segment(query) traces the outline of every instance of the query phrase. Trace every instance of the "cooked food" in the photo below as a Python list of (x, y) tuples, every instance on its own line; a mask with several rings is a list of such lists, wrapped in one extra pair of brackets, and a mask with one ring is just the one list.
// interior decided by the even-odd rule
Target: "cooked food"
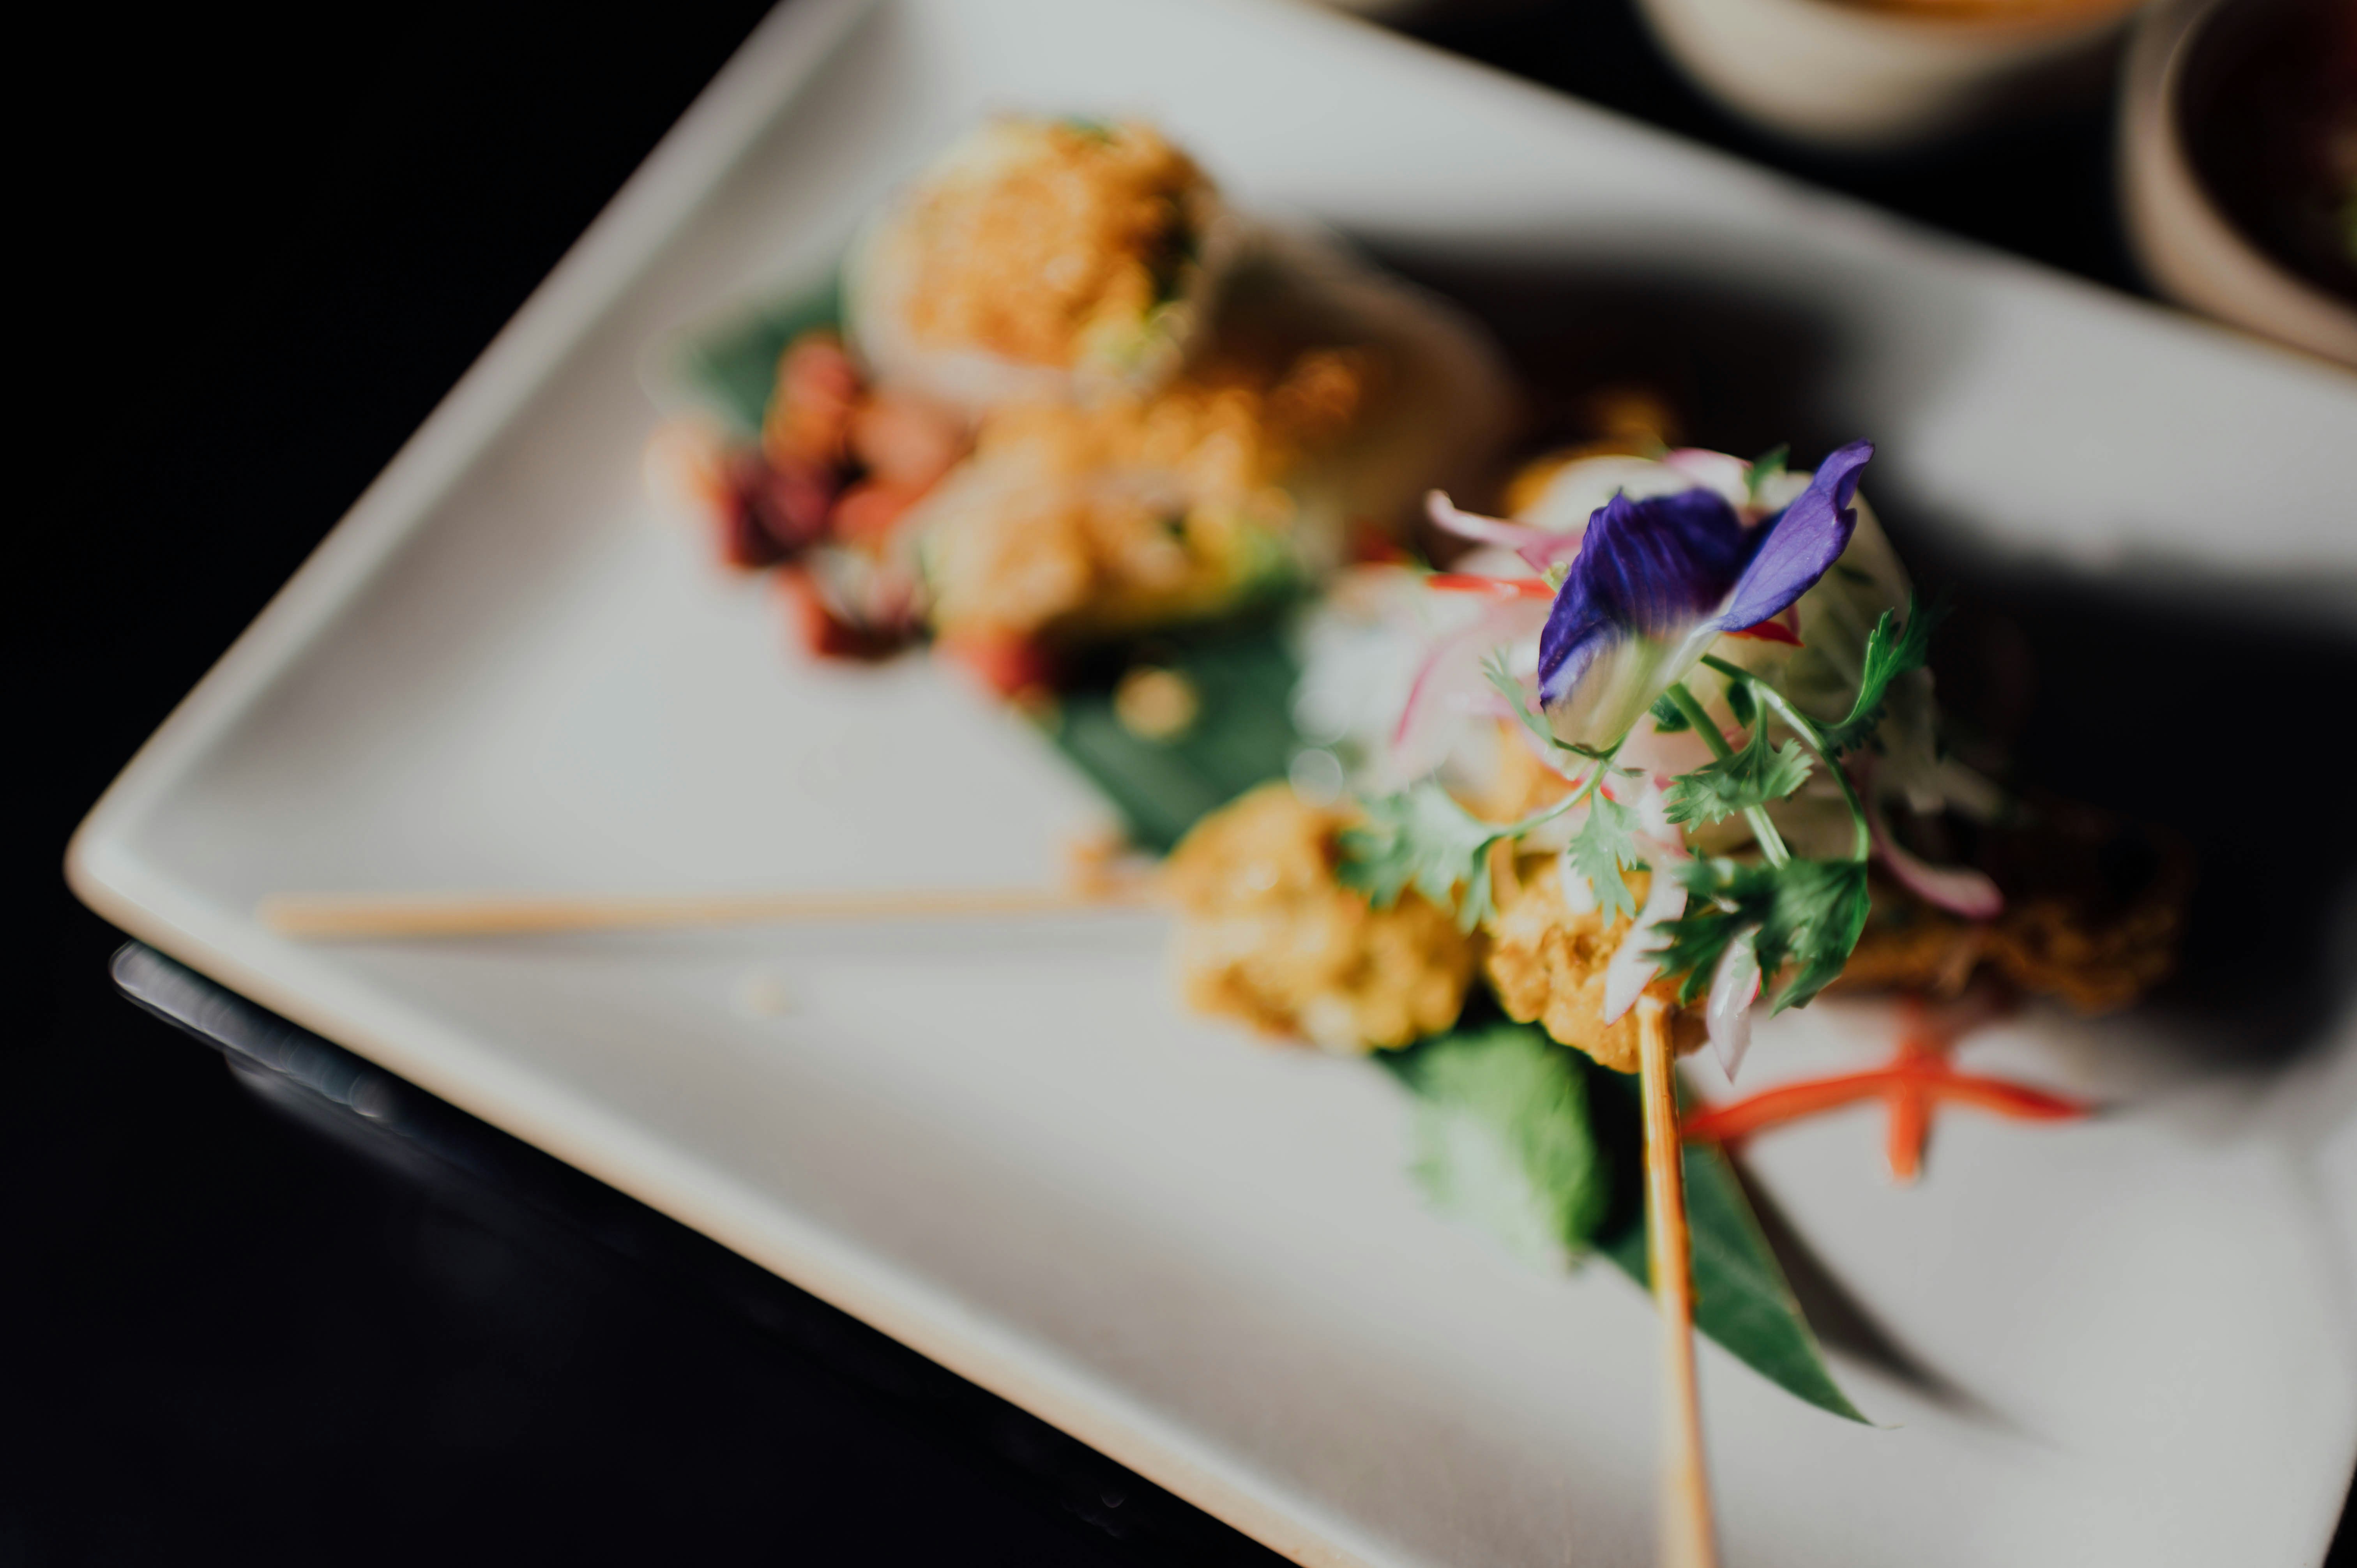
[(875, 375), (973, 411), (1018, 398), (1064, 397), (1154, 386), (1174, 373), (1203, 323), (1232, 242), (1233, 223), (1203, 172), (1150, 127), (1132, 123), (1006, 117), (992, 121), (957, 144), (877, 218), (856, 248), (845, 274), (850, 336)]
[[(1590, 905), (1579, 909), (1565, 895), (1560, 865), (1550, 857), (1512, 893), (1501, 896), (1483, 972), (1504, 1012), (1516, 1021), (1539, 1023), (1554, 1039), (1581, 1050), (1615, 1072), (1634, 1073), (1639, 1065), (1639, 1030), (1634, 1014), (1623, 1011), (1608, 1019), (1609, 971), (1634, 923), (1631, 916)], [(1650, 984), (1672, 1009), (1672, 1043), (1681, 1056), (1698, 1049), (1707, 1041), (1707, 1028), (1701, 1009), (1674, 1006), (1674, 986), (1657, 979)], [(1629, 876), (1631, 895), (1642, 903), (1650, 891), (1651, 874), (1639, 872)]]
[(920, 540), (934, 628), (944, 635), (1027, 639), (1105, 632), (1200, 618), (1236, 604), (1258, 588), (1297, 580), (1330, 557), (1340, 518), (1308, 515), (1317, 463), (1329, 458), (1376, 393), (1382, 360), (1365, 349), (1316, 348), (1277, 363), (1239, 356), (1200, 366), (1154, 395), (1117, 394), (1089, 403), (1019, 403), (984, 418), (974, 456), (910, 520)]
[(662, 452), (716, 524), (725, 560), (748, 569), (776, 568), (811, 649), (868, 657), (931, 635), (1010, 694), (1054, 684), (1060, 661), (1075, 648), (1224, 616), (1318, 584), (1369, 541), (1405, 537), (1426, 489), (1475, 480), (1512, 424), (1515, 396), (1492, 349), (1453, 310), (1351, 258), (1334, 243), (1246, 223), (1227, 212), (1196, 166), (1145, 126), (1007, 118), (979, 130), (879, 216), (845, 266), (843, 329), (821, 318), (786, 338), (776, 353), (755, 451), (705, 437)]
[(1405, 1046), (1448, 1028), (1458, 1015), (1474, 967), (1476, 945), (1448, 912), (1412, 892), (1381, 909), (1337, 878), (1341, 835), (1351, 814), (1306, 804), (1285, 784), (1273, 784), (1254, 791), (1201, 822), (1171, 854), (1166, 870), (1167, 891), (1184, 917), (1176, 958), (1184, 993), (1190, 1005), (1272, 1035), (1302, 1038), (1329, 1051), (1351, 1052)]
[[(1612, 452), (1535, 463), (1508, 490), (1522, 501), (1516, 519), (1484, 520), (1437, 505), (1436, 519), (1472, 547), (1443, 575), (1392, 567), (1393, 589), (1358, 581), (1310, 639), (1305, 693), (1348, 689), (1353, 667), (1405, 668), (1376, 647), (1386, 617), (1395, 637), (1427, 639), (1424, 660), (1392, 698), (1398, 723), (1356, 741), (1364, 797), (1336, 875), (1380, 911), (1395, 899), (1450, 909), (1486, 941), (1480, 973), (1500, 1008), (1620, 1072), (1637, 1067), (1639, 997), (1658, 999), (1675, 1051), (1715, 1039), (1730, 1071), (1741, 1058), (1755, 1001), (1798, 1006), (1832, 983), (1954, 995), (1978, 972), (2085, 1011), (2126, 1005), (2167, 974), (2181, 929), (2190, 872), (2182, 851), (2079, 808), (2019, 806), (1942, 751), (1926, 650), (1932, 621), (1855, 486), (1871, 449), (1858, 443), (1808, 474), (1690, 449), (1647, 459)], [(1213, 817), (1197, 834), (1232, 858), (1261, 842)], [(1975, 864), (1932, 865), (1910, 844), (1969, 843)], [(1262, 822), (1274, 810), (1265, 792), (1233, 809)], [(1419, 597), (1455, 604), (1439, 617), (1406, 615)], [(1201, 940), (1195, 906), (1181, 950)]]

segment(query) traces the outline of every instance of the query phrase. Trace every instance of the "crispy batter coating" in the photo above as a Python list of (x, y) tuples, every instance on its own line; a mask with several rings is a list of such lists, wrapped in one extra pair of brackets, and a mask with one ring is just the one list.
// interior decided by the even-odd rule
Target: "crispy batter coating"
[(1134, 332), (1168, 293), (1189, 253), (1211, 191), (1204, 176), (1188, 157), (1146, 126), (1049, 122), (1002, 128), (1003, 152), (984, 177), (946, 179), (929, 193), (911, 218), (922, 238), (920, 261), (908, 295), (910, 334), (928, 347), (980, 349), (1028, 364), (1069, 369), (1088, 358), (1096, 344)]
[(1977, 858), (2007, 896), (2005, 910), (1992, 922), (1974, 922), (1935, 908), (1878, 874), (1872, 886), (1874, 912), (1837, 985), (1845, 989), (1904, 988), (1953, 996), (1985, 967), (2025, 993), (2054, 998), (2083, 1015), (2109, 1012), (2130, 1004), (2173, 971), (2193, 884), (2192, 856), (2182, 842), (2084, 808), (2048, 802), (2024, 825), (1986, 834)]
[(1301, 1036), (1329, 1051), (1401, 1047), (1447, 1028), (1457, 1020), (1476, 961), (1476, 940), (1459, 931), (1450, 915), (1409, 890), (1386, 910), (1336, 880), (1337, 834), (1350, 819), (1345, 811), (1312, 807), (1282, 783), (1263, 786), (1201, 821), (1175, 849), (1166, 866), (1166, 883), (1183, 915), (1176, 955), (1184, 995), (1191, 1006), (1275, 1034)]
[(1372, 354), (1351, 349), (1313, 349), (1275, 365), (1238, 359), (1206, 362), (1156, 396), (1114, 395), (1087, 403), (1033, 403), (998, 410), (984, 421), (971, 469), (942, 497), (928, 547), (935, 624), (947, 632), (1030, 637), (1067, 630), (1093, 631), (1210, 612), (1274, 563), (1297, 507), (1282, 482), (1299, 461), (1344, 433), (1363, 404), (1376, 368)]
[[(1635, 1008), (1609, 1025), (1602, 1018), (1607, 967), (1632, 921), (1602, 910), (1577, 914), (1564, 902), (1558, 864), (1551, 857), (1529, 868), (1515, 888), (1500, 887), (1501, 913), (1494, 924), (1484, 970), (1502, 1006), (1516, 1021), (1539, 1023), (1555, 1040), (1584, 1051), (1608, 1068), (1629, 1074), (1639, 1070), (1639, 1029)], [(1673, 1047), (1677, 1055), (1697, 1050), (1708, 1036), (1700, 1008), (1672, 1008), (1669, 1016)], [(1641, 907), (1651, 883), (1648, 873), (1630, 874), (1629, 886)], [(1657, 980), (1648, 992), (1674, 1003), (1674, 986)]]

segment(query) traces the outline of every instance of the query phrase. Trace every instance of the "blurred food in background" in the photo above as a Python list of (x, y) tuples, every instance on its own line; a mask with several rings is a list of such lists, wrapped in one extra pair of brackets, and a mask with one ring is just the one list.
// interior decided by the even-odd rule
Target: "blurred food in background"
[(2357, 5), (2348, 0), (2175, 0), (2150, 12), (2138, 30), (2123, 98), (2119, 151), (2121, 191), (2128, 232), (2140, 264), (2158, 289), (2181, 304), (2341, 362), (2357, 367)]
[(802, 644), (819, 656), (873, 660), (929, 640), (1007, 695), (1045, 695), (1115, 642), (1265, 611), (1365, 553), (1394, 553), (1409, 541), (1427, 489), (1475, 486), (1519, 419), (1520, 395), (1494, 343), (1454, 306), (1381, 270), (1338, 241), (1235, 213), (1196, 163), (1146, 124), (1079, 117), (1004, 116), (974, 128), (872, 214), (832, 277), (718, 325), (684, 347), (683, 389), (701, 412), (665, 424), (649, 452), (656, 491), (712, 529), (719, 555), (732, 568), (770, 572)]

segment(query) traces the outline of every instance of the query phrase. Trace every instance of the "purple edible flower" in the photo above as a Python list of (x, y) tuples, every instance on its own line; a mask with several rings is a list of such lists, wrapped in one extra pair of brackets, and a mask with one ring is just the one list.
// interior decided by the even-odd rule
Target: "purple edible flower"
[(1749, 530), (1721, 494), (1705, 488), (1634, 500), (1619, 494), (1593, 515), (1542, 634), (1539, 670), (1541, 701), (1555, 734), (1565, 742), (1604, 749), (1618, 743), (1670, 686), (1687, 674), (1717, 636), (1766, 622), (1791, 606), (1830, 568), (1849, 543), (1857, 518), (1851, 503), (1872, 444), (1858, 440), (1829, 455), (1802, 494), (1779, 514)]

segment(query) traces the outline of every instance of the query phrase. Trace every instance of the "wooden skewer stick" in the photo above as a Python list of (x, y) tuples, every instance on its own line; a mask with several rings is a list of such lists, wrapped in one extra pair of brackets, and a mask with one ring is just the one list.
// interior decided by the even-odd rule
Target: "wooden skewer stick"
[(1040, 915), (1144, 905), (1150, 897), (1150, 883), (1139, 879), (1102, 881), (1074, 886), (639, 896), (281, 894), (263, 899), (257, 913), (264, 926), (282, 935), (309, 940), (362, 940), (496, 936), (790, 922), (830, 922)]
[(1663, 1568), (1716, 1568), (1717, 1558), (1702, 1430), (1693, 1326), (1693, 1294), (1679, 1127), (1672, 1077), (1674, 1070), (1664, 1002), (1644, 993), (1638, 1005), (1647, 1194), (1649, 1270), (1663, 1335), (1664, 1415), (1661, 1473), (1659, 1562)]

